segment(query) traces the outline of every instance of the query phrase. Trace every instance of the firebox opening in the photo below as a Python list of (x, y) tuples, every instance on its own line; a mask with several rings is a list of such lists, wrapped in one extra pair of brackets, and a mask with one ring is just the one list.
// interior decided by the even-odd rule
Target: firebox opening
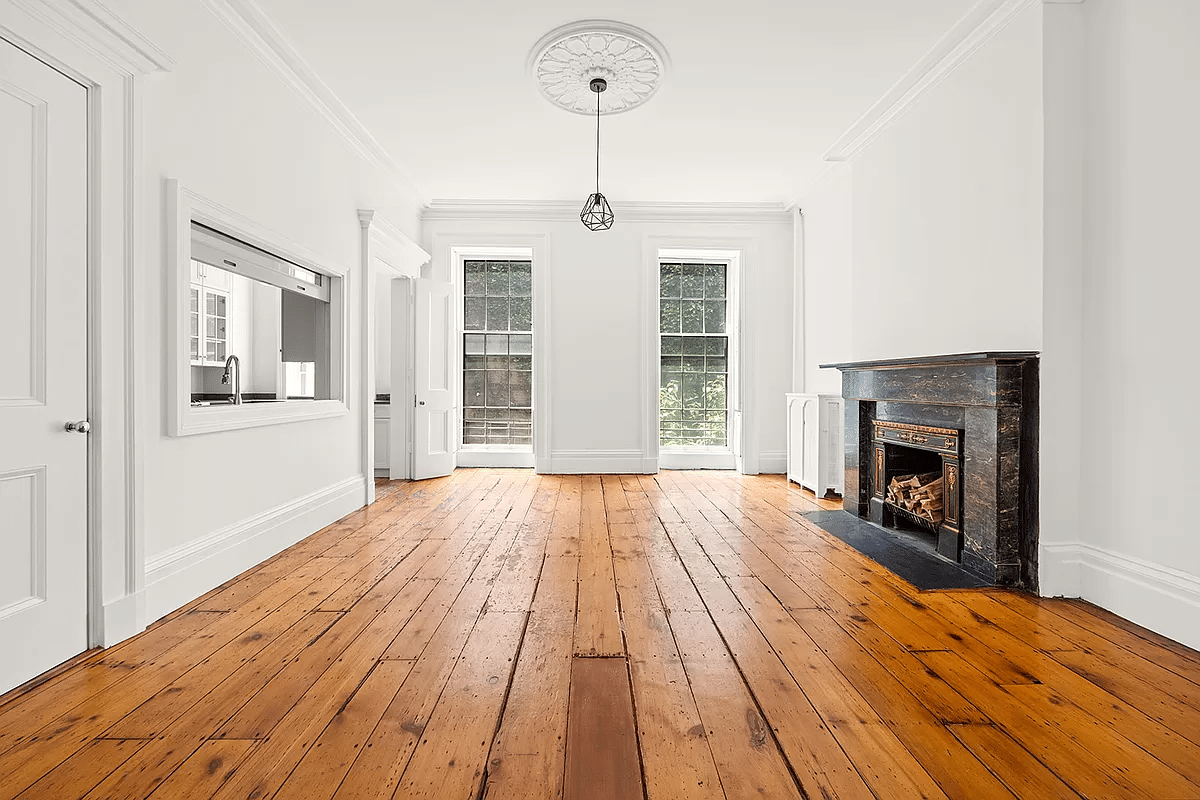
[(884, 526), (922, 535), (935, 543), (937, 529), (944, 518), (944, 495), (942, 458), (939, 454), (896, 445), (888, 445), (886, 457), (884, 514), (882, 522)]

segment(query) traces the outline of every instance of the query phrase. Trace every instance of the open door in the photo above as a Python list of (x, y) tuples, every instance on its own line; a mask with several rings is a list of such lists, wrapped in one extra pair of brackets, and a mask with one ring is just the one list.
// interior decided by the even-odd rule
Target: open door
[(414, 383), (415, 395), (412, 479), (417, 480), (447, 475), (454, 471), (457, 441), (455, 375), (455, 353), (451, 345), (451, 335), (455, 317), (453, 284), (418, 278), (415, 282), (414, 343)]

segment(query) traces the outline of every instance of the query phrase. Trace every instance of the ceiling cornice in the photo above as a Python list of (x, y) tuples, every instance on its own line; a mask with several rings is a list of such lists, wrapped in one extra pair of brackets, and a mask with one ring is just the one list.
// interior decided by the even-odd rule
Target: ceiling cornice
[[(981, 0), (902, 78), (886, 93), (823, 154), (826, 161), (849, 161), (870, 144), (923, 96), (1003, 29), (1026, 8), (1041, 4), (1044, 0)], [(1076, 2), (1081, 0), (1045, 0), (1045, 2)]]
[(104, 5), (98, 0), (11, 0), (14, 4), (126, 75), (146, 74), (158, 71), (171, 71), (176, 65), (170, 56)]
[[(666, 222), (681, 223), (694, 222), (735, 224), (758, 223), (792, 224), (791, 209), (781, 203), (620, 202), (614, 205), (618, 224), (622, 221), (637, 222)], [(478, 200), (434, 200), (422, 210), (421, 217), (423, 221), (471, 220), (560, 221), (578, 220), (582, 204), (571, 201), (500, 201)]]
[(412, 192), (421, 203), (427, 198), (409, 173), (394, 159), (306, 61), (279, 27), (254, 0), (201, 0), (228, 27), (238, 39), (295, 92), (319, 113), (352, 149)]

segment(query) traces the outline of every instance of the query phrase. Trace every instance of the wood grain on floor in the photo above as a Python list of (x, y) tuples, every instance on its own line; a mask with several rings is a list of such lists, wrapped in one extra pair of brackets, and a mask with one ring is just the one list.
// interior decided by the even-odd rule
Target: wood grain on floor
[(1004, 589), (921, 592), (808, 522), (803, 513), (837, 506), (774, 477), (719, 472), (665, 472), (652, 476), (538, 476), (527, 471), (478, 469), (419, 483), (380, 483), (377, 502), (323, 529), (111, 649), (86, 653), (51, 676), (0, 697), (0, 798), (179, 798), (368, 800), (372, 798), (802, 798), (1200, 798), (1200, 654), (1083, 602), (1041, 599)]

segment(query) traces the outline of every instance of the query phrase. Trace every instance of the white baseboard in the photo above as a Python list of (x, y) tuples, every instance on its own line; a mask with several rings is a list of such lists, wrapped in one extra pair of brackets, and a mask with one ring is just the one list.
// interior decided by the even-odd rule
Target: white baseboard
[(786, 473), (787, 467), (787, 454), (786, 450), (781, 450), (777, 451), (763, 451), (758, 454), (758, 470), (759, 474), (782, 474)]
[(144, 630), (147, 624), (145, 613), (145, 592), (139, 591), (104, 604), (103, 609), (103, 632), (101, 646), (110, 647)]
[(235, 576), (362, 506), (366, 484), (364, 476), (355, 476), (323, 489), (298, 498), (148, 559), (146, 564), (145, 617), (147, 623), (158, 619)]
[(1042, 594), (1050, 596), (1077, 596), (1151, 630), (1194, 648), (1200, 648), (1200, 627), (1194, 623), (1200, 612), (1200, 577), (1176, 569), (1081, 542), (1045, 543), (1041, 548), (1039, 575)]
[(657, 459), (647, 458), (641, 450), (586, 450), (570, 451), (552, 451), (548, 470), (539, 469), (539, 472), (551, 474), (655, 474), (658, 470)]

